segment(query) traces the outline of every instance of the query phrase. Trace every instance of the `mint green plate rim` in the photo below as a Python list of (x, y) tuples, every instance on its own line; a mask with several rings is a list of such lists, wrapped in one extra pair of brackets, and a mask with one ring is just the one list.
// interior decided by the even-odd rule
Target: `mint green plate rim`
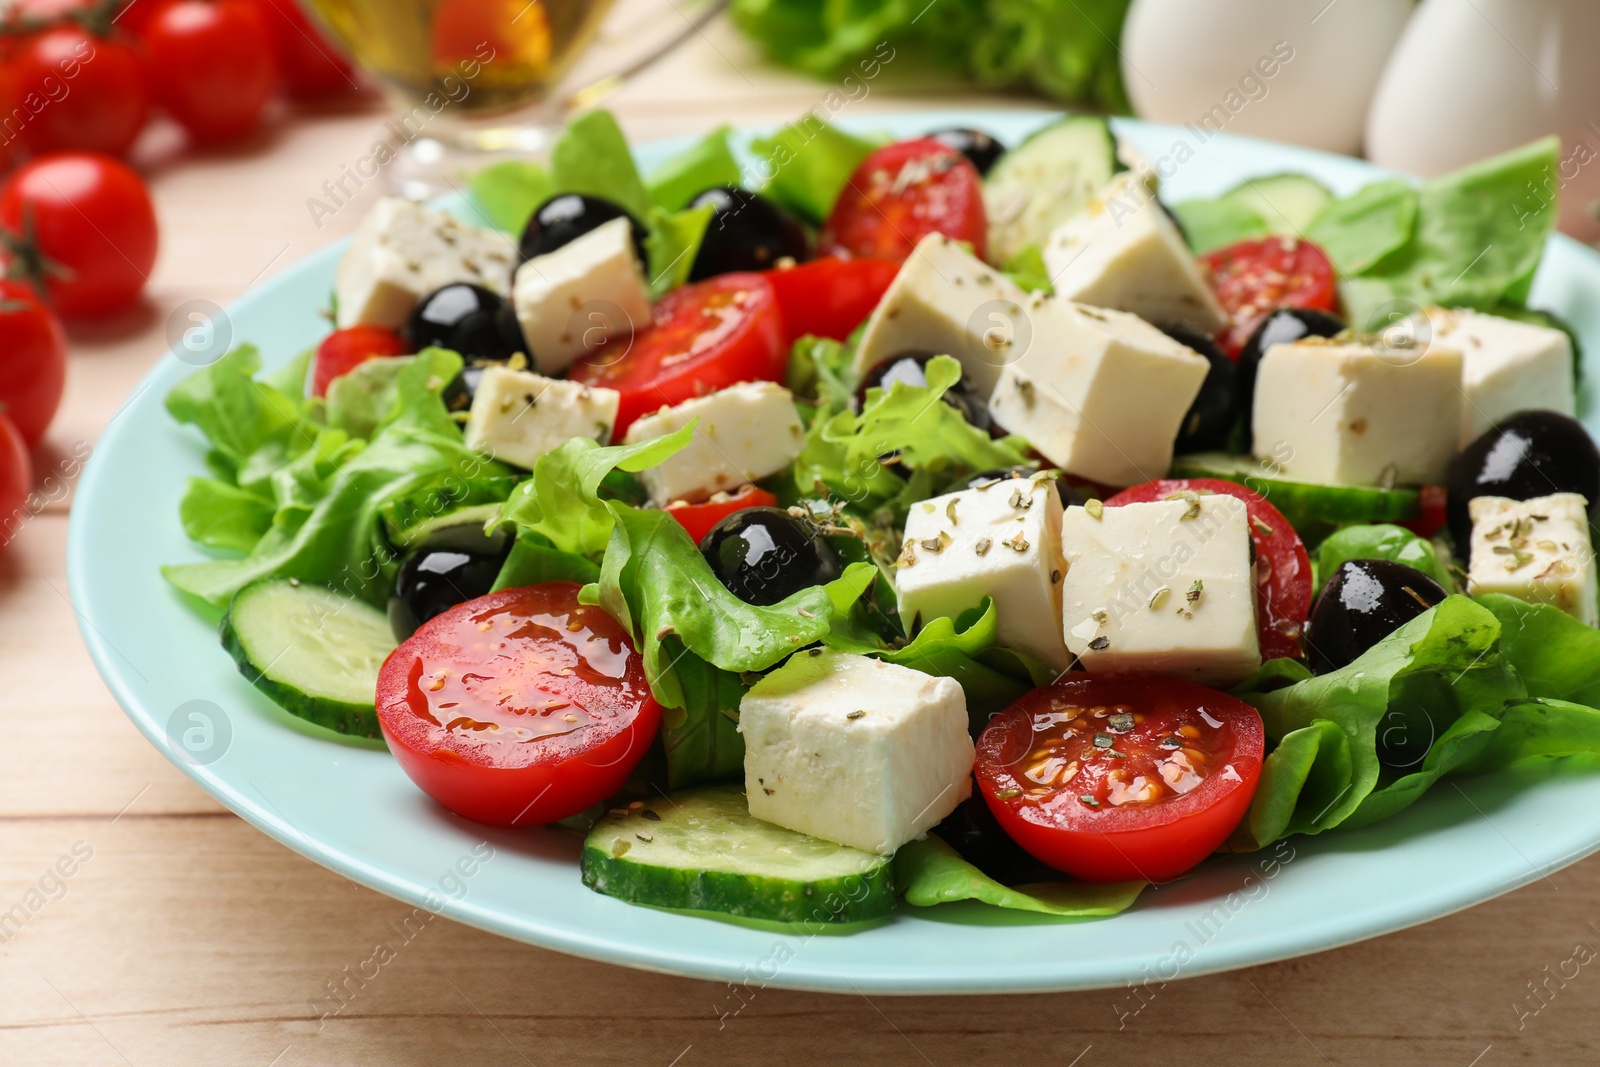
[[(1600, 848), (1600, 775), (1575, 764), (1551, 764), (1447, 782), (1394, 819), (1359, 831), (1293, 840), (1266, 854), (1212, 858), (1192, 878), (1150, 891), (1123, 915), (1095, 922), (1066, 922), (965, 904), (901, 909), (885, 923), (849, 934), (774, 931), (633, 906), (590, 892), (578, 881), (576, 836), (549, 830), (494, 831), (450, 816), (417, 792), (382, 748), (332, 740), (284, 715), (240, 677), (217, 642), (214, 620), (197, 615), (164, 584), (156, 568), (200, 555), (182, 534), (175, 510), (186, 476), (203, 473), (201, 442), (166, 416), (161, 399), (192, 368), (169, 353), (159, 360), (108, 426), (82, 478), (69, 526), (68, 577), (84, 640), (108, 688), (143, 734), (207, 793), (270, 836), (314, 861), (393, 898), (397, 924), (418, 908), (515, 939), (595, 960), (732, 983), (855, 993), (993, 993), (1098, 988), (1200, 975), (1312, 953), (1432, 920), (1534, 881)], [(1386, 173), (1356, 160), (1223, 134), (1201, 141), (1194, 129), (1121, 121), (1117, 129), (1154, 160), (1192, 153), (1165, 181), (1169, 198), (1216, 195), (1246, 176), (1303, 171), (1343, 193)], [(340, 241), (285, 270), (230, 305), (224, 323), (235, 339), (258, 343), (271, 367), (318, 340)], [(1600, 345), (1600, 255), (1566, 238), (1555, 238), (1536, 282), (1533, 302), (1565, 314), (1584, 338), (1592, 381)], [(842, 125), (903, 136), (951, 125), (985, 128), (1010, 143), (1054, 117), (1045, 111), (929, 111), (838, 118)], [(179, 707), (199, 699), (221, 711), (213, 762), (196, 765), (176, 739)], [(646, 167), (687, 142), (680, 139), (639, 146)], [(1591, 430), (1600, 429), (1587, 385), (1579, 402)], [(457, 197), (446, 204), (470, 220), (472, 209)], [(298, 921), (287, 907), (278, 921)]]

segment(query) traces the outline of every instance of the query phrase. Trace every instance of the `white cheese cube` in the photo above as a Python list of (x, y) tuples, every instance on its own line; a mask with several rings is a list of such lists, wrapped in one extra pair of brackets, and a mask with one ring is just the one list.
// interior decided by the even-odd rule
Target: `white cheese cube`
[(1153, 190), (1130, 171), (1118, 176), (1078, 214), (1052, 232), (1041, 251), (1056, 295), (1075, 302), (1129, 312), (1155, 323), (1187, 323), (1207, 334), (1216, 332), (1228, 321), (1181, 232), (1163, 210)]
[(392, 328), (402, 325), (420, 297), (448, 284), (468, 281), (505, 296), (509, 291), (516, 248), (507, 234), (466, 225), (447, 212), (431, 210), (403, 198), (383, 198), (366, 214), (338, 268), (335, 284), (338, 326), (370, 325)]
[(538, 459), (575, 437), (587, 437), (608, 444), (617, 414), (621, 395), (616, 391), (565, 380), (555, 380), (496, 364), (486, 368), (476, 391), (464, 431), (467, 447), (516, 466), (531, 469)]
[(998, 643), (1029, 655), (1057, 670), (1067, 669), (1072, 658), (1063, 641), (1060, 623), (1060, 584), (1065, 567), (1061, 550), (1061, 506), (1051, 479), (1006, 479), (978, 488), (953, 493), (913, 505), (906, 522), (903, 548), (894, 573), (899, 611), (908, 628), (939, 617), (954, 617), (979, 605), (985, 596), (992, 597), (998, 617)]
[(552, 252), (532, 258), (517, 268), (512, 293), (513, 305), (534, 365), (543, 374), (564, 372), (575, 360), (598, 347), (611, 337), (644, 330), (652, 322), (649, 294), (634, 253), (631, 220), (619, 216)]
[(1468, 503), (1473, 525), (1470, 538), (1469, 589), (1471, 594), (1503, 593), (1529, 601), (1553, 605), (1591, 626), (1600, 624), (1596, 602), (1596, 571), (1585, 498), (1578, 494), (1560, 493), (1519, 502), (1499, 497), (1476, 497)]
[(1031, 342), (1023, 308), (1028, 294), (997, 270), (970, 254), (961, 244), (937, 232), (924, 237), (909, 256), (866, 323), (855, 356), (855, 371), (860, 376), (887, 358), (912, 350), (956, 357), (979, 395), (987, 395), (994, 387), (1001, 368)]
[(858, 655), (801, 652), (784, 669), (756, 683), (740, 703), (740, 728), (745, 744), (745, 783), (751, 815), (787, 828), (868, 851), (889, 853), (941, 821), (970, 795), (974, 748), (969, 736), (964, 692), (956, 681)]
[(678, 500), (696, 502), (723, 491), (779, 473), (789, 466), (804, 448), (805, 430), (789, 390), (766, 381), (740, 384), (660, 410), (630, 424), (624, 440), (629, 444), (673, 433), (697, 418), (698, 423), (691, 443), (655, 467), (641, 471), (639, 477), (653, 500), (660, 506)]
[(1077, 305), (1056, 297), (1032, 294), (1025, 309), (1032, 323), (1033, 342), (1017, 361), (1004, 368), (989, 403), (994, 420), (1011, 433), (1020, 434), (1052, 464), (1078, 476), (1107, 485), (1125, 486), (1166, 476), (1176, 435), (1208, 372), (1207, 360), (1132, 314)]
[(1270, 347), (1259, 364), (1253, 411), (1254, 453), (1276, 458), (1285, 477), (1317, 483), (1363, 485), (1417, 485), (1443, 482), (1461, 434), (1463, 356), (1437, 343), (1412, 349), (1381, 349), (1367, 344), (1314, 338)]
[(1064, 626), (1067, 644), (1088, 671), (1157, 671), (1224, 688), (1247, 677), (1261, 663), (1256, 624), (1256, 587), (1250, 555), (1251, 539), (1244, 502), (1228, 495), (1200, 495), (1192, 498), (1104, 507), (1098, 520), (1083, 507), (1068, 507), (1063, 522), (1063, 544), (1068, 566), (1062, 589)]
[(1561, 330), (1516, 321), (1467, 309), (1430, 308), (1426, 313), (1432, 343), (1461, 353), (1464, 361), (1462, 422), (1459, 443), (1463, 447), (1510, 415), (1529, 410), (1549, 410), (1573, 416), (1576, 402), (1570, 337)]

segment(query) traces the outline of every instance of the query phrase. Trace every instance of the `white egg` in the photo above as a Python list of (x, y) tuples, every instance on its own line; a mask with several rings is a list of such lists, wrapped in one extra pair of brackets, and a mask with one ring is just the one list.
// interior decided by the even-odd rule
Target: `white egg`
[(1389, 53), (1411, 13), (1414, 0), (1134, 0), (1124, 28), (1121, 71), (1135, 111), (1145, 119), (1199, 126), (1352, 154), (1361, 148), (1369, 101)]

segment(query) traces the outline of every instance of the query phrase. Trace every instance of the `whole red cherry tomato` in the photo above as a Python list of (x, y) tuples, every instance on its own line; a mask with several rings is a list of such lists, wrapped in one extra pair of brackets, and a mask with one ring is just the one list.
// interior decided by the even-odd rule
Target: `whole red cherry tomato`
[(358, 86), (350, 65), (339, 51), (305, 15), (294, 0), (253, 0), (271, 34), (283, 87), (288, 96), (298, 99), (313, 99), (350, 91)]
[(32, 486), (32, 467), (27, 445), (18, 429), (4, 412), (0, 412), (0, 550), (4, 548), (29, 517), (27, 498)]
[(95, 153), (65, 152), (43, 155), (24, 164), (0, 188), (0, 224), (21, 247), (13, 250), (10, 258), (41, 284), (55, 310), (64, 316), (99, 315), (121, 310), (137, 299), (154, 264), (158, 245), (157, 224), (149, 194), (140, 176), (120, 161)]
[(257, 126), (278, 82), (277, 62), (268, 24), (251, 0), (171, 0), (152, 16), (143, 33), (148, 49), (156, 101), (199, 142), (219, 142), (243, 136)]
[(0, 279), (0, 411), (9, 416), (30, 449), (41, 440), (59, 405), (64, 387), (67, 349), (64, 333), (54, 314), (41, 301), (30, 285), (18, 280)]
[(108, 36), (93, 36), (78, 24), (66, 24), (25, 36), (11, 52), (10, 65), (16, 81), (15, 88), (27, 118), (22, 127), (23, 141), (35, 153), (63, 150), (95, 151), (119, 156), (126, 153), (146, 123), (150, 109), (150, 93), (145, 63), (137, 48), (119, 33)]

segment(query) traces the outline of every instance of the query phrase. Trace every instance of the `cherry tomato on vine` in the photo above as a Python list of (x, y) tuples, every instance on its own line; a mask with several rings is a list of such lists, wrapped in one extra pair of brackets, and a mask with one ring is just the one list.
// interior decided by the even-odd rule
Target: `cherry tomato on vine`
[(1242, 485), (1218, 479), (1161, 479), (1126, 489), (1104, 501), (1107, 506), (1162, 500), (1183, 491), (1232, 495), (1245, 502), (1256, 553), (1255, 568), (1258, 636), (1263, 659), (1301, 656), (1301, 633), (1311, 610), (1312, 576), (1308, 553), (1301, 538), (1284, 516), (1264, 496)]
[(268, 23), (252, 0), (170, 0), (151, 17), (143, 32), (148, 51), (156, 101), (199, 142), (221, 142), (242, 136), (257, 126), (278, 82), (277, 62)]
[(118, 156), (127, 152), (146, 123), (151, 108), (147, 69), (138, 49), (120, 34), (96, 37), (77, 24), (65, 24), (28, 35), (16, 45), (8, 60), (15, 79), (15, 90), (29, 116), (22, 128), (23, 141), (35, 153), (63, 150), (96, 151)]
[(64, 387), (67, 349), (64, 331), (53, 313), (44, 305), (30, 285), (19, 280), (0, 279), (0, 411), (8, 416), (30, 448), (40, 442), (59, 405)]
[(63, 316), (100, 315), (122, 310), (136, 300), (154, 264), (158, 242), (157, 224), (150, 196), (141, 178), (125, 164), (102, 154), (63, 152), (40, 156), (23, 165), (0, 188), (0, 225), (6, 230), (9, 258), (42, 286), (53, 308)]

